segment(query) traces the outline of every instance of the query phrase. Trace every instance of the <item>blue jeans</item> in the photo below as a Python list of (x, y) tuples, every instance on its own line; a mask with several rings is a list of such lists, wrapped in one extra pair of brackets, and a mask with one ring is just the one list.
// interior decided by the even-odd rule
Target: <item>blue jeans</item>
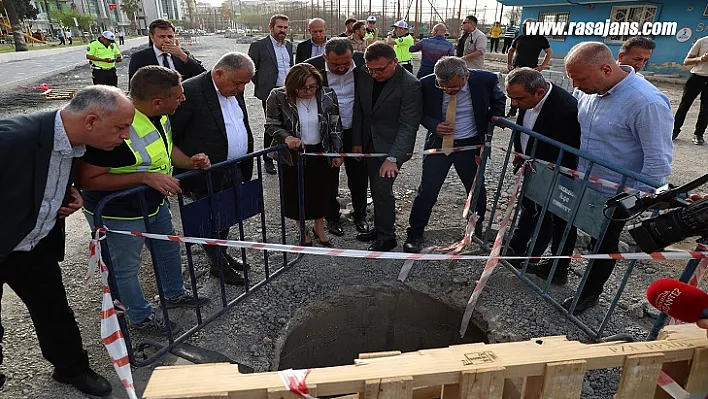
[[(423, 159), (422, 179), (414, 201), (409, 219), (409, 227), (407, 233), (409, 238), (421, 237), (428, 222), (442, 186), (452, 165), (454, 165), (457, 173), (465, 187), (466, 193), (470, 192), (477, 169), (475, 158), (479, 153), (479, 149), (469, 151), (453, 153), (448, 155), (441, 154), (425, 155)], [(478, 230), (483, 224), (486, 208), (486, 189), (483, 184), (483, 175), (478, 176), (482, 180), (482, 184), (476, 208), (479, 218), (477, 225)], [(454, 146), (465, 146), (478, 144), (477, 137), (468, 139), (454, 140)], [(441, 148), (442, 139), (438, 138), (434, 147)]]
[[(144, 321), (151, 315), (152, 309), (150, 304), (144, 296), (138, 276), (141, 264), (141, 251), (146, 239), (139, 237), (109, 233), (106, 238), (110, 254), (112, 267), (121, 303), (128, 307), (127, 316), (131, 322), (136, 323)], [(155, 252), (155, 257), (161, 285), (165, 298), (170, 299), (174, 298), (185, 292), (182, 276), (180, 249), (180, 244), (172, 241), (152, 240), (152, 248)], [(150, 233), (173, 235), (175, 234), (172, 222), (172, 216), (166, 201), (160, 208), (157, 214), (150, 218)], [(117, 220), (103, 218), (103, 224), (111, 230), (146, 232), (144, 220)], [(94, 222), (93, 215), (85, 214), (90, 226), (94, 229)]]

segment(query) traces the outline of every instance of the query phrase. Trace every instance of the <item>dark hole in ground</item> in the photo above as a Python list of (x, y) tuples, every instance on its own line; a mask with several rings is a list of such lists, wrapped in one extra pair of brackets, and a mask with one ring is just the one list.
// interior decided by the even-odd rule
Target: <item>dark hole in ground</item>
[(464, 338), (458, 336), (462, 313), (431, 297), (406, 288), (400, 289), (388, 287), (369, 287), (355, 292), (351, 290), (330, 301), (308, 309), (309, 318), (305, 320), (290, 333), (281, 352), (279, 369), (300, 369), (354, 364), (353, 360), (361, 353), (399, 350), (404, 352), (443, 347), (463, 343), (488, 342), (486, 334), (478, 327), (471, 323)]

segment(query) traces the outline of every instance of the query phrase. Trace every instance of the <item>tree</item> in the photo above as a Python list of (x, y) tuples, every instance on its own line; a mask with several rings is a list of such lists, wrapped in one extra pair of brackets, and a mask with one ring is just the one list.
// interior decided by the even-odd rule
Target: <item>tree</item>
[(75, 26), (74, 18), (78, 24), (80, 29), (84, 30), (88, 28), (94, 22), (94, 18), (90, 15), (82, 14), (75, 10), (71, 9), (68, 10), (52, 11), (51, 16), (62, 25), (66, 27)]
[(137, 29), (137, 24), (136, 20), (140, 7), (140, 0), (122, 0), (120, 5), (120, 9), (126, 14), (131, 22), (131, 26), (133, 29)]
[(518, 24), (522, 21), (520, 21), (521, 15), (521, 8), (519, 7), (510, 7), (504, 14), (507, 19), (511, 22), (516, 22), (514, 23)]
[(12, 29), (13, 38), (15, 46), (15, 51), (28, 51), (27, 45), (25, 39), (22, 25), (22, 21), (26, 18), (31, 19), (35, 19), (38, 14), (38, 10), (27, 0), (0, 0), (9, 18)]

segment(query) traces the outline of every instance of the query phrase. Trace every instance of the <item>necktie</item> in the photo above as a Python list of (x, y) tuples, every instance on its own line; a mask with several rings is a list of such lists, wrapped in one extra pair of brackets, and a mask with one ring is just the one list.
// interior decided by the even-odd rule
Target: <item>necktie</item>
[(170, 64), (169, 61), (169, 57), (168, 53), (164, 53), (162, 54), (163, 62), (163, 67), (170, 69), (172, 69)]
[[(457, 99), (456, 94), (450, 96), (449, 102), (447, 107), (445, 120), (450, 123), (454, 129), (456, 114), (456, 109)], [(453, 134), (447, 135), (443, 137), (442, 149), (444, 150), (445, 154), (449, 156), (451, 154), (451, 150), (454, 146), (454, 132)]]

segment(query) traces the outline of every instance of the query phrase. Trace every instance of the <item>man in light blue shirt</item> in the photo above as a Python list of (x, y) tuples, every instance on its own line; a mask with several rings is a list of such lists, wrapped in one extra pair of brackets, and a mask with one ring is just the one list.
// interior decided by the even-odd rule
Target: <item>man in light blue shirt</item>
[[(668, 98), (649, 82), (637, 76), (631, 66), (617, 65), (610, 50), (606, 45), (596, 42), (584, 42), (573, 47), (565, 58), (566, 71), (576, 89), (575, 95), (578, 100), (578, 119), (581, 129), (581, 150), (659, 183), (663, 183), (670, 174), (673, 151), (671, 132), (673, 128), (673, 119)], [(613, 271), (615, 260), (595, 261), (574, 313), (579, 314), (596, 305), (605, 283)], [(609, 224), (598, 253), (618, 253), (619, 237), (625, 222), (613, 222)], [(580, 158), (579, 171), (610, 181), (621, 183), (623, 175), (597, 165), (592, 166), (586, 159)], [(626, 185), (647, 192), (654, 192), (655, 188), (628, 178)], [(592, 186), (596, 190), (609, 197), (614, 195), (617, 191), (608, 187)], [(572, 301), (572, 297), (565, 300), (563, 304), (568, 310)], [(621, 218), (616, 211), (614, 217)]]

